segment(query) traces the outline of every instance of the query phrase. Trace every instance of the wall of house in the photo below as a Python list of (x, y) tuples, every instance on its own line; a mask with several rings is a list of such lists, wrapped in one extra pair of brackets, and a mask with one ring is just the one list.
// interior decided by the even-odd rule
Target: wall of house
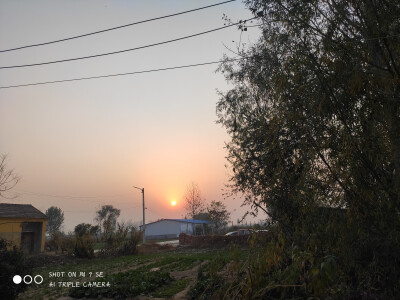
[(180, 222), (180, 231), (179, 233), (193, 234), (193, 225), (192, 223), (188, 223)]
[(147, 224), (146, 227), (145, 235), (147, 239), (161, 239), (178, 238), (180, 233), (184, 232), (189, 234), (193, 233), (193, 229), (192, 224), (188, 223), (181, 222), (169, 220), (163, 220), (158, 222)]
[(46, 219), (14, 218), (0, 218), (0, 238), (3, 238), (11, 242), (18, 247), (22, 246), (21, 245), (21, 232), (34, 232), (34, 252), (43, 252), (44, 250), (45, 239), (46, 225)]

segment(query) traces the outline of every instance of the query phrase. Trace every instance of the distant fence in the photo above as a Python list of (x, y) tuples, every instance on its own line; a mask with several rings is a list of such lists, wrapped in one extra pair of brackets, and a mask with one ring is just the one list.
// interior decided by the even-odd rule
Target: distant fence
[(184, 245), (201, 248), (204, 247), (221, 247), (232, 244), (242, 245), (244, 246), (249, 244), (249, 241), (252, 237), (252, 235), (242, 235), (234, 236), (216, 235), (198, 236), (188, 235), (182, 232), (179, 236), (179, 244)]

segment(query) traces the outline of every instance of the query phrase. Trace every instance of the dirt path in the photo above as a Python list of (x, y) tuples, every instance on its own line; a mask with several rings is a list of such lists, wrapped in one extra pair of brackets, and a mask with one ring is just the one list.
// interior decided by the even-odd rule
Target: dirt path
[(179, 300), (184, 300), (188, 299), (187, 296), (186, 296), (191, 287), (195, 282), (196, 281), (199, 268), (209, 262), (207, 260), (200, 263), (198, 264), (191, 269), (182, 271), (173, 271), (170, 273), (172, 277), (176, 280), (181, 280), (186, 278), (190, 279), (189, 284), (181, 291), (176, 294), (170, 298), (157, 298), (145, 296), (141, 296), (129, 299), (134, 300), (132, 299), (138, 300), (164, 300), (168, 299)]

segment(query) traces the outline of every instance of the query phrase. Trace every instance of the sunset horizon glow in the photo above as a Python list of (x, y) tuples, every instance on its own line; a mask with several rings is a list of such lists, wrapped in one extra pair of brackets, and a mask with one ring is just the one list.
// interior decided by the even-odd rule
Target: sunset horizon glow
[[(143, 219), (143, 196), (146, 203), (145, 220), (149, 222), (165, 218), (185, 218), (184, 196), (188, 184), (195, 182), (199, 187), (206, 207), (211, 201), (223, 201), (232, 213), (231, 220), (236, 221), (246, 214), (248, 208), (242, 206), (242, 195), (225, 199), (231, 172), (230, 168), (225, 168), (226, 154), (225, 143), (231, 140), (225, 129), (217, 123), (216, 107), (219, 97), (218, 92), (229, 88), (222, 73), (215, 72), (219, 64), (208, 65), (157, 72), (4, 89), (0, 90), (0, 154), (8, 154), (7, 166), (23, 179), (2, 201), (18, 204), (31, 204), (44, 213), (51, 205), (60, 208), (65, 214), (63, 231), (73, 231), (77, 224), (86, 223), (96, 224), (96, 212), (104, 205), (111, 205), (121, 211), (118, 222), (129, 221), (138, 225)], [(120, 1), (90, 0), (82, 2), (41, 0), (36, 2), (3, 1), (0, 13), (0, 41), (3, 49), (53, 40), (171, 14), (216, 3), (212, 0), (202, 2), (177, 0), (169, 1)], [(101, 57), (40, 66), (2, 70), (0, 76), (2, 86), (150, 70), (222, 60), (224, 54), (234, 56), (224, 45), (235, 46), (233, 42), (256, 40), (260, 32), (256, 26), (243, 33), (233, 26), (225, 29), (167, 44)], [(55, 44), (2, 53), (0, 57), (0, 66), (49, 61), (105, 53), (148, 45), (224, 26), (224, 14), (235, 20), (245, 20), (253, 15), (238, 1), (228, 4), (126, 28)], [(131, 186), (143, 187), (144, 194)]]

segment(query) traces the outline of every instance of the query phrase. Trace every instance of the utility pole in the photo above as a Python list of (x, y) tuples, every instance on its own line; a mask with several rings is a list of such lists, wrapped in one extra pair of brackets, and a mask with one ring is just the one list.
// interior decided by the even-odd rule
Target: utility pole
[(145, 217), (145, 203), (144, 192), (144, 188), (139, 188), (135, 186), (131, 186), (137, 189), (141, 190), (142, 194), (142, 199), (143, 215), (143, 243), (144, 245), (146, 241), (145, 232), (146, 228)]
[(146, 230), (145, 215), (145, 203), (144, 192), (144, 188), (142, 188), (142, 198), (143, 214), (143, 244), (145, 244), (146, 240), (145, 234)]

